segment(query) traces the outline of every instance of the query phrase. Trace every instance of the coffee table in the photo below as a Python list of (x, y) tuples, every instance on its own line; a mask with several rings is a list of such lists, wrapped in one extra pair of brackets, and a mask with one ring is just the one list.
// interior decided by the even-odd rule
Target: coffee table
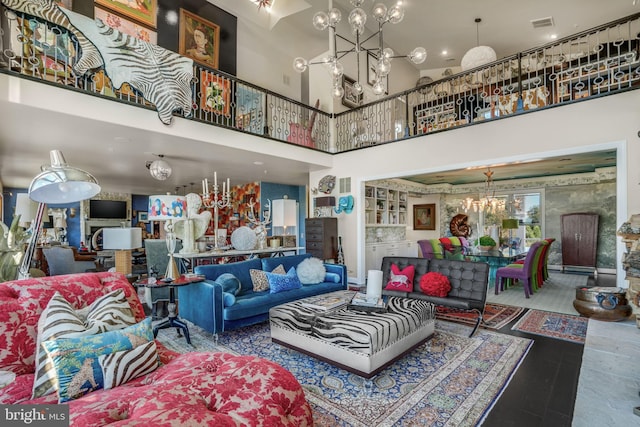
[[(423, 300), (395, 297), (389, 297), (387, 302), (388, 310), (382, 314), (349, 309), (345, 306), (326, 311), (310, 308), (303, 305), (303, 299), (273, 307), (270, 311), (270, 328), (272, 341), (279, 344), (324, 361), (365, 378), (370, 378), (430, 338), (434, 334), (435, 318), (435, 310), (433, 304)], [(326, 294), (328, 297), (354, 295), (354, 291), (339, 291)]]

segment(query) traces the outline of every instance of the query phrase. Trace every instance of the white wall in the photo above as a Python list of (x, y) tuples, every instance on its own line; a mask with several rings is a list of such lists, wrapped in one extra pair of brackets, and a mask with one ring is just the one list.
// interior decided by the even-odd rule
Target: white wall
[[(407, 176), (418, 173), (428, 173), (471, 166), (480, 166), (493, 163), (545, 157), (610, 148), (617, 148), (620, 157), (618, 163), (617, 199), (618, 225), (627, 220), (631, 214), (640, 212), (640, 193), (637, 186), (640, 181), (640, 169), (635, 166), (640, 156), (640, 145), (638, 138), (640, 103), (640, 91), (632, 91), (522, 115), (483, 123), (476, 125), (346, 153), (335, 156), (334, 168), (310, 173), (310, 186), (315, 187), (322, 176), (330, 174), (340, 177), (351, 176), (357, 214), (339, 217), (339, 231), (343, 237), (343, 245), (349, 272), (360, 282), (364, 282), (364, 212), (361, 208), (365, 180)], [(618, 273), (619, 282), (625, 278), (620, 267)], [(619, 254), (624, 248), (620, 242), (618, 249)]]
[[(415, 197), (408, 197), (408, 213), (407, 217), (406, 240), (413, 241), (438, 238), (444, 235), (446, 230), (441, 230), (440, 206), (439, 195), (435, 194), (431, 195), (425, 195), (419, 198)], [(432, 204), (430, 203), (436, 204), (436, 215), (439, 215), (436, 219), (436, 225), (435, 230), (413, 230), (413, 206), (421, 204)]]

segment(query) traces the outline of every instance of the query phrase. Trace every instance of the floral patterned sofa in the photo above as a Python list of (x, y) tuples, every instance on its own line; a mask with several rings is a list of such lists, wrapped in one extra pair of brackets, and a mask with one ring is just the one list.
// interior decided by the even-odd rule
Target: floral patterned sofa
[[(161, 365), (152, 372), (110, 389), (99, 389), (69, 402), (71, 426), (99, 426), (114, 423), (122, 425), (177, 426), (213, 425), (220, 426), (242, 425), (253, 426), (297, 426), (312, 425), (311, 411), (300, 385), (291, 373), (275, 363), (252, 356), (238, 356), (226, 353), (198, 352), (178, 354), (167, 349), (156, 341)], [(123, 289), (136, 321), (141, 322), (145, 317), (142, 306), (134, 289), (122, 274), (103, 272), (44, 277), (0, 283), (0, 371), (9, 371), (16, 375), (14, 380), (0, 389), (0, 404), (50, 404), (58, 402), (57, 392), (34, 399), (31, 398), (34, 379), (35, 352), (39, 317), (57, 290), (75, 309), (88, 306), (99, 297), (118, 289)]]

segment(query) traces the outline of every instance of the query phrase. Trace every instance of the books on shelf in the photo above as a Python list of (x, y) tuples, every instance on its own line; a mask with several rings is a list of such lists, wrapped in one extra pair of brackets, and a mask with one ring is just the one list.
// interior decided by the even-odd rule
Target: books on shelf
[(344, 296), (334, 296), (320, 295), (320, 296), (305, 298), (301, 303), (302, 306), (315, 309), (324, 311), (339, 307), (345, 305), (349, 302), (349, 298)]
[(373, 298), (367, 297), (367, 293), (357, 292), (351, 300), (350, 304), (355, 305), (365, 306), (372, 307), (384, 307), (385, 303), (381, 297)]

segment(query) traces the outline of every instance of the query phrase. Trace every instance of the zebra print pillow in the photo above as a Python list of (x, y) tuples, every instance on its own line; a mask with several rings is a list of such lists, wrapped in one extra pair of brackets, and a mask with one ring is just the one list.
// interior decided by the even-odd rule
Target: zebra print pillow
[(42, 346), (50, 359), (54, 369), (58, 386), (58, 402), (62, 403), (79, 398), (91, 392), (104, 387), (104, 379), (98, 359), (101, 355), (110, 354), (117, 351), (130, 350), (139, 346), (144, 345), (154, 339), (151, 325), (151, 318), (147, 317), (141, 322), (123, 329), (92, 335), (43, 341)]
[(116, 387), (138, 377), (152, 372), (159, 366), (160, 362), (155, 341), (150, 341), (131, 350), (125, 350), (106, 355), (99, 356), (98, 360), (102, 370), (104, 385), (104, 389), (108, 389)]
[(96, 334), (108, 331), (120, 329), (136, 323), (135, 318), (125, 294), (120, 288), (99, 298), (86, 308), (81, 310), (76, 310), (60, 293), (56, 292), (41, 315), (38, 324), (38, 330), (36, 348), (36, 362), (32, 399), (56, 392), (57, 388), (55, 380), (55, 370), (45, 351), (41, 347), (41, 342), (62, 338), (69, 338)]

